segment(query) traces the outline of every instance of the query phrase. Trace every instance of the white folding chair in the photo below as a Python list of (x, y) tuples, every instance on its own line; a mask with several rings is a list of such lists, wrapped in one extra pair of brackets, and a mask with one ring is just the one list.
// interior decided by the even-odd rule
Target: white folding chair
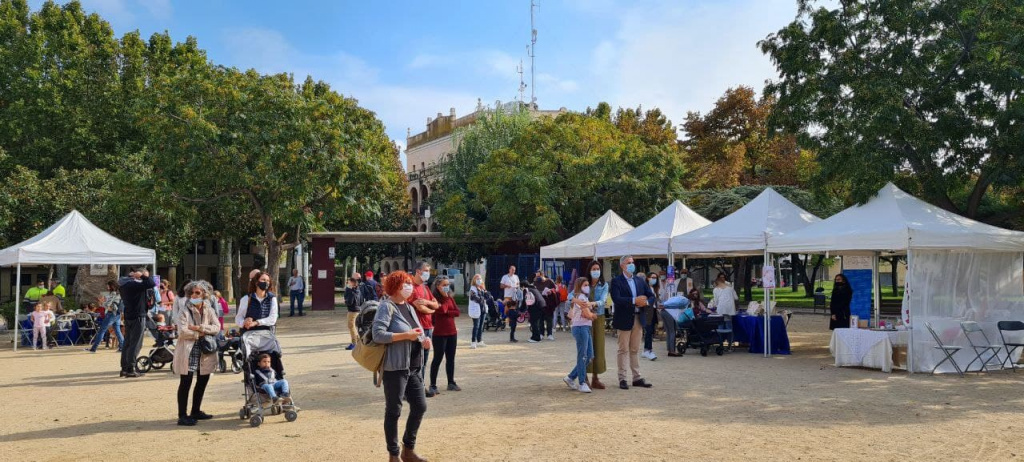
[[(961, 327), (969, 343), (977, 355), (967, 366), (965, 370), (970, 372), (970, 367), (977, 361), (981, 361), (981, 370), (987, 372), (988, 366), (993, 359), (998, 359), (999, 352), (1004, 347), (1001, 345), (993, 345), (978, 323), (974, 321), (965, 321), (961, 323)], [(972, 336), (973, 333), (975, 338), (980, 335), (984, 341), (976, 344)], [(987, 353), (992, 353), (986, 358), (982, 357)]]
[(72, 337), (73, 330), (76, 320), (74, 315), (68, 314), (57, 316), (56, 323), (55, 339), (58, 346), (60, 346), (62, 341), (62, 334), (64, 339), (72, 345), (78, 344)]
[(963, 377), (964, 373), (952, 356), (964, 348), (956, 345), (945, 345), (934, 330), (930, 322), (923, 323), (938, 345), (934, 347), (943, 352), (945, 356), (945, 358), (937, 363), (931, 372), (933, 374), (941, 364), (947, 361), (951, 362), (958, 374)]

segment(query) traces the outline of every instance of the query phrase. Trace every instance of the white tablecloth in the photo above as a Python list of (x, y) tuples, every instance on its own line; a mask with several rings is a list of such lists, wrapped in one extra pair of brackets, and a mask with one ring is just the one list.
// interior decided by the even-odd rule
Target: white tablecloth
[(852, 366), (880, 369), (884, 372), (891, 372), (893, 365), (892, 354), (893, 345), (906, 345), (908, 340), (907, 331), (874, 331), (867, 329), (861, 329), (839, 328), (834, 330), (830, 343), (830, 351), (835, 359), (835, 367)]

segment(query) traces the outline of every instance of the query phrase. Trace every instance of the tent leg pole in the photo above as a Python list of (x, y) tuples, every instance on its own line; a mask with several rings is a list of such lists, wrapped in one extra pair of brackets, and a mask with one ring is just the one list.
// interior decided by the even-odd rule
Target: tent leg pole
[[(880, 288), (879, 265), (880, 253), (876, 251), (873, 260), (873, 277), (872, 281), (873, 285), (872, 294), (873, 292), (874, 323), (874, 327), (878, 327), (880, 319)], [(896, 284), (894, 280), (892, 284)]]
[[(766, 358), (770, 357), (770, 347), (769, 343), (770, 333), (770, 323), (771, 319), (770, 310), (770, 293), (771, 289), (765, 288), (763, 289), (764, 301), (764, 317), (765, 323), (763, 343), (764, 345), (764, 357)], [(764, 256), (764, 262), (762, 266), (762, 282), (763, 278), (764, 265), (768, 264), (770, 256), (766, 249)]]
[(20, 298), (21, 276), (21, 264), (19, 260), (17, 266), (15, 292), (15, 306), (16, 310), (14, 322), (15, 329), (14, 330), (15, 335), (14, 344), (14, 351), (16, 352), (20, 343), (20, 335), (19, 331), (20, 325)]

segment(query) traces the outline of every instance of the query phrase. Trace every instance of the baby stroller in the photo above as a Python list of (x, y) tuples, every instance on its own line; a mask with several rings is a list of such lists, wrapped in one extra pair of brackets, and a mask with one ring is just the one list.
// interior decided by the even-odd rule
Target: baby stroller
[(500, 310), (498, 309), (500, 304), (503, 310), (504, 306), (501, 301), (496, 301), (490, 302), (487, 305), (487, 314), (486, 321), (484, 325), (484, 330), (489, 331), (493, 329), (494, 331), (505, 330), (506, 323)]
[(707, 356), (709, 351), (713, 348), (718, 356), (724, 355), (725, 347), (722, 336), (717, 329), (724, 324), (724, 317), (720, 315), (710, 315), (705, 317), (697, 317), (681, 324), (677, 335), (676, 346), (678, 352), (683, 355), (688, 348), (699, 348), (701, 356)]
[(241, 339), (237, 329), (231, 329), (226, 336), (218, 338), (218, 365), (217, 372), (222, 373), (228, 371), (228, 360), (232, 366), (230, 368), (231, 372), (237, 374), (242, 372), (244, 358), (240, 352), (240, 345)]
[(275, 404), (265, 392), (257, 387), (253, 371), (257, 368), (259, 354), (281, 350), (273, 330), (270, 330), (253, 330), (242, 333), (239, 344), (239, 352), (242, 358), (243, 385), (245, 402), (239, 413), (239, 418), (243, 420), (248, 419), (251, 427), (258, 427), (263, 423), (265, 413), (276, 415), (283, 413), (287, 421), (292, 422), (297, 419), (299, 409), (291, 398), (286, 404)]
[(145, 321), (146, 327), (152, 335), (156, 341), (153, 347), (148, 354), (137, 358), (135, 366), (137, 372), (144, 373), (148, 372), (152, 369), (161, 369), (167, 364), (173, 362), (174, 352), (174, 341), (177, 337), (175, 327), (173, 326), (158, 326), (153, 318), (151, 313), (147, 313)]

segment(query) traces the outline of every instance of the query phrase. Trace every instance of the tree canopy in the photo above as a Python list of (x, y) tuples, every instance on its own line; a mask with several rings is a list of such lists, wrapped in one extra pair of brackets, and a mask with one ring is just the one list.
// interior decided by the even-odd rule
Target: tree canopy
[[(800, 135), (801, 144), (816, 151), (821, 168), (819, 179), (843, 183), (857, 201), (865, 201), (885, 182), (893, 180), (942, 207), (972, 218), (982, 218), (987, 199), (1003, 200), (1002, 194), (1019, 190), (1024, 178), (1024, 101), (1021, 97), (1024, 81), (1024, 6), (1019, 0), (875, 1), (843, 1), (831, 9), (812, 0), (800, 0), (797, 19), (760, 43), (762, 50), (771, 57), (782, 77), (766, 86), (766, 93), (777, 98), (772, 124)], [(1001, 209), (1011, 216), (988, 216), (988, 221), (1003, 224), (1021, 213), (1019, 195), (1013, 207)]]

